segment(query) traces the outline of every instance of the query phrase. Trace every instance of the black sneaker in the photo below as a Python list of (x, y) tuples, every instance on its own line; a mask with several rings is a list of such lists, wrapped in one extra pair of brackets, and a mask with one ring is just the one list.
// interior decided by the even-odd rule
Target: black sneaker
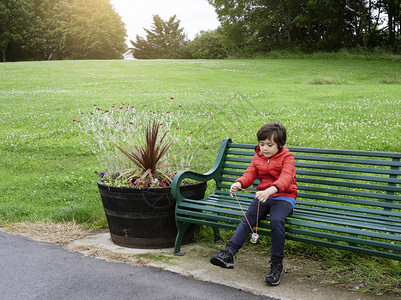
[(210, 262), (214, 265), (219, 266), (223, 268), (234, 269), (233, 256), (227, 249), (222, 249), (219, 254), (214, 254), (210, 260)]
[(271, 285), (278, 285), (280, 282), (280, 278), (283, 272), (283, 265), (280, 263), (272, 263), (271, 265), (271, 269), (268, 275), (267, 276), (266, 275), (265, 282)]

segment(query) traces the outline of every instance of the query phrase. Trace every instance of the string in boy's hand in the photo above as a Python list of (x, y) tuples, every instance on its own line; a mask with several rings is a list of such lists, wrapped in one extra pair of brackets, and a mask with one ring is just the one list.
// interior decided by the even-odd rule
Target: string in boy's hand
[(230, 188), (230, 196), (233, 197), (234, 197), (234, 195), (237, 191), (238, 190), (242, 190), (242, 184), (240, 182), (236, 182), (232, 184)]

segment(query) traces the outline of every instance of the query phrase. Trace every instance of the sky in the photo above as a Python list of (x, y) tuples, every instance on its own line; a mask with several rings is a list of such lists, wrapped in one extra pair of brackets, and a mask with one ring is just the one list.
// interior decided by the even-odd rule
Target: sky
[(217, 15), (214, 10), (213, 6), (209, 4), (207, 0), (109, 0), (114, 7), (115, 11), (121, 16), (122, 20), (126, 25), (127, 33), (127, 41), (136, 40), (136, 35), (147, 37), (143, 28), (150, 29), (153, 22), (153, 15), (158, 14), (163, 20), (167, 20), (174, 15), (176, 15), (176, 19), (180, 20), (180, 28), (184, 28), (184, 31), (189, 39), (193, 40), (196, 34), (203, 30), (211, 30), (215, 29), (220, 25), (217, 19)]

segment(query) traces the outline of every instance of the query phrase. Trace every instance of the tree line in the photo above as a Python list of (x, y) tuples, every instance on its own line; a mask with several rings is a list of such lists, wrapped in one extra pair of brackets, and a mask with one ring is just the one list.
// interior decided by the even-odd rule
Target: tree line
[[(221, 26), (217, 30), (200, 31), (192, 41), (188, 40), (175, 15), (164, 21), (157, 15), (153, 15), (153, 23), (150, 28), (145, 29), (145, 37), (137, 35), (135, 40), (131, 40), (133, 57), (140, 59), (171, 58), (222, 58), (232, 55), (257, 55), (279, 50), (293, 50), (305, 52), (324, 51), (334, 51), (344, 48), (357, 48), (370, 49), (378, 47), (394, 52), (401, 53), (401, 0), (207, 0), (215, 9)], [(0, 61), (63, 59), (108, 59), (121, 58), (123, 53), (127, 50), (125, 25), (108, 0), (0, 0)]]
[(224, 45), (233, 52), (239, 52), (244, 51), (252, 53), (286, 49), (297, 49), (305, 52), (320, 51), (333, 51), (343, 48), (363, 47), (368, 48), (381, 47), (396, 51), (401, 51), (401, 0), (247, 0), (208, 0), (214, 7), (220, 22)]
[(279, 50), (294, 50), (308, 53), (318, 51), (336, 51), (343, 48), (350, 49), (354, 48), (371, 49), (379, 47), (394, 52), (401, 53), (401, 0), (208, 0), (214, 7), (220, 23), (218, 30), (199, 33), (193, 42), (186, 41), (181, 29), (179, 29), (179, 21), (175, 21), (175, 16), (168, 21), (163, 21), (159, 16), (154, 16), (154, 23), (151, 29), (146, 29), (146, 38), (137, 36), (135, 41), (131, 41), (133, 55), (137, 58), (220, 58), (230, 55), (234, 56), (242, 55), (253, 56)]
[(126, 32), (125, 25), (108, 0), (0, 0), (0, 53), (2, 61), (33, 60), (64, 59), (106, 59), (121, 58), (123, 53), (127, 48), (125, 42)]

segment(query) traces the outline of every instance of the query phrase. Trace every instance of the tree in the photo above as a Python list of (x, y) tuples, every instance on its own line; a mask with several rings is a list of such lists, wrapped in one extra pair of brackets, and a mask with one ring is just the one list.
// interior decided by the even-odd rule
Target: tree
[(210, 31), (200, 31), (196, 36), (194, 40), (190, 43), (189, 47), (192, 57), (198, 59), (221, 59), (227, 57), (227, 51), (221, 42), (221, 35), (218, 30), (212, 30), (214, 31), (208, 30)]
[(188, 58), (189, 56), (187, 47), (189, 42), (188, 42), (185, 34), (180, 26), (180, 21), (176, 19), (176, 15), (170, 17), (168, 21), (161, 19), (159, 15), (153, 15), (153, 23), (150, 29), (145, 29), (146, 34), (146, 38), (141, 37), (137, 34), (135, 42), (131, 40), (131, 44), (133, 45), (132, 52), (134, 57), (138, 59), (161, 59), (184, 58)]
[(6, 61), (9, 54), (7, 53), (16, 52), (9, 50), (19, 48), (20, 50), (27, 35), (27, 21), (31, 18), (29, 13), (28, 4), (29, 4), (27, 0), (1, 0), (0, 5), (0, 49), (3, 63)]
[(87, 0), (85, 1), (77, 0), (66, 1), (65, 9), (67, 18), (64, 19), (60, 27), (63, 31), (62, 38), (62, 49), (58, 49), (62, 54), (63, 58), (78, 59), (106, 59), (121, 58), (121, 54), (127, 49), (125, 42), (126, 33), (125, 26), (120, 17), (114, 10), (109, 0)]
[(241, 52), (263, 52), (292, 45), (297, 39), (299, 29), (295, 25), (294, 20), (297, 15), (302, 12), (305, 5), (306, 0), (248, 0), (208, 0), (214, 6), (219, 19), (224, 37), (223, 40), (224, 45), (232, 52), (238, 50)]
[(397, 27), (400, 28), (401, 22), (401, 1), (399, 0), (382, 0), (381, 2), (382, 6), (387, 13), (387, 19), (388, 43), (390, 47), (394, 48), (395, 46), (396, 36), (400, 34), (400, 32), (397, 33)]
[[(295, 19), (296, 25), (303, 33), (303, 43), (304, 48), (311, 48), (315, 50), (335, 50), (349, 45), (353, 45), (356, 31), (360, 31), (361, 29), (354, 27), (359, 25), (358, 19), (355, 13), (355, 3), (351, 4), (352, 1), (342, 0), (309, 0), (306, 4), (305, 8)], [(357, 0), (355, 2), (361, 2)]]
[(18, 60), (48, 60), (54, 57), (55, 52), (59, 43), (60, 36), (58, 33), (62, 24), (60, 16), (66, 1), (64, 0), (31, 0), (29, 8), (32, 17), (27, 29), (28, 35), (24, 42), (24, 47), (27, 49), (24, 56), (20, 56)]
[(120, 16), (116, 13), (108, 0), (0, 0), (0, 48), (3, 60), (39, 60), (56, 58), (57, 59), (104, 59), (121, 58), (127, 47), (125, 43), (126, 31)]

